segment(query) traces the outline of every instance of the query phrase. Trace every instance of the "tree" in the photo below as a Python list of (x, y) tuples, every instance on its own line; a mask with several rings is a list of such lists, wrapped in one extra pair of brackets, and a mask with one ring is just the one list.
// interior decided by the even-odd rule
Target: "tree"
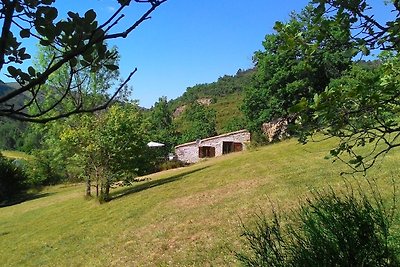
[(65, 119), (50, 122), (46, 124), (29, 124), (29, 126), (24, 134), (24, 143), (22, 148), (33, 156), (32, 160), (28, 161), (26, 170), (30, 180), (34, 186), (51, 185), (62, 182), (70, 181), (76, 175), (70, 172), (69, 165), (71, 160), (72, 154), (67, 152), (71, 151), (60, 144), (60, 136), (61, 134), (67, 126), (73, 124), (73, 121), (77, 121), (77, 117), (70, 117)]
[(23, 193), (23, 192), (27, 187), (27, 178), (25, 174), (22, 169), (16, 166), (11, 160), (7, 159), (0, 153), (0, 205), (5, 204), (14, 198), (19, 194)]
[[(82, 166), (76, 160), (75, 151), (68, 146), (64, 146), (59, 142), (61, 134), (69, 127), (80, 127), (84, 124), (85, 116), (78, 119), (75, 115), (67, 118), (61, 118), (56, 121), (52, 121), (46, 124), (30, 124), (27, 130), (24, 134), (24, 143), (22, 148), (32, 153), (36, 157), (31, 164), (30, 173), (31, 178), (38, 185), (58, 183), (62, 181), (76, 181), (80, 174), (85, 168), (73, 167), (70, 166)], [(42, 86), (41, 92), (40, 101), (29, 107), (28, 108), (30, 114), (38, 113), (44, 110), (48, 110), (46, 117), (53, 117), (66, 112), (75, 106), (75, 94), (69, 94), (62, 97), (63, 101), (57, 102), (60, 96), (66, 88), (70, 88), (79, 92), (85, 99), (85, 107), (96, 105), (107, 99), (107, 90), (118, 78), (119, 71), (110, 72), (104, 67), (100, 67), (96, 73), (92, 73), (83, 67), (79, 61), (75, 67), (82, 69), (71, 81), (68, 66), (63, 66), (49, 76), (46, 84)], [(41, 47), (39, 50), (34, 62), (35, 68), (40, 71), (44, 71), (52, 56), (61, 53), (52, 47)], [(118, 51), (113, 47), (114, 58), (108, 60), (108, 64), (118, 66)], [(53, 103), (57, 103), (56, 109)], [(38, 139), (41, 141), (37, 144)]]
[(316, 18), (314, 6), (308, 5), (300, 14), (292, 13), (287, 23), (277, 22), (274, 27), (275, 33), (267, 35), (263, 43), (265, 51), (255, 51), (254, 58), (256, 66), (256, 72), (253, 86), (249, 87), (246, 91), (242, 109), (248, 121), (249, 127), (252, 131), (259, 131), (263, 123), (282, 117), (287, 117), (290, 113), (289, 109), (303, 97), (309, 99), (313, 97), (315, 93), (323, 91), (331, 79), (340, 76), (342, 72), (348, 68), (351, 62), (353, 45), (350, 41), (349, 19), (343, 18), (336, 20), (322, 16)]
[(382, 64), (374, 71), (364, 69), (360, 66), (354, 65), (344, 76), (332, 81), (324, 91), (317, 94), (310, 100), (303, 99), (294, 109), (300, 115), (297, 125), (302, 134), (300, 140), (304, 142), (315, 137), (315, 133), (322, 133), (327, 137), (338, 137), (339, 141), (335, 149), (330, 150), (333, 156), (349, 164), (355, 172), (360, 171), (364, 172), (374, 165), (377, 159), (400, 145), (399, 137), (400, 133), (399, 109), (400, 83), (400, 58), (398, 53), (400, 47), (398, 26), (400, 21), (400, 10), (398, 1), (392, 1), (394, 18), (379, 23), (369, 12), (368, 1), (313, 1), (318, 4), (317, 9), (319, 16), (329, 16), (337, 21), (345, 17), (351, 21), (350, 27), (354, 29), (352, 39), (355, 44), (355, 48), (362, 54), (369, 54), (371, 50), (378, 49), (385, 51), (381, 56)]
[[(85, 109), (93, 106), (97, 106), (109, 99), (108, 90), (114, 86), (118, 81), (119, 77), (119, 54), (117, 48), (113, 47), (111, 50), (114, 56), (104, 61), (104, 65), (98, 67), (97, 71), (93, 72), (78, 62), (75, 67), (81, 70), (73, 76), (70, 75), (69, 67), (64, 65), (59, 69), (51, 74), (41, 89), (40, 101), (36, 101), (36, 103), (28, 107), (29, 114), (37, 114), (47, 110), (45, 117), (55, 117), (61, 114), (64, 114), (75, 107), (77, 105), (81, 105)], [(61, 53), (52, 47), (40, 47), (34, 61), (35, 70), (42, 72), (46, 70), (48, 63), (54, 55), (60, 55)], [(125, 84), (120, 90), (118, 95), (114, 97), (113, 101), (117, 101), (123, 99), (128, 92), (128, 88)], [(114, 71), (110, 71), (107, 66), (114, 65), (117, 69)], [(65, 95), (65, 88), (70, 88), (71, 92)], [(80, 100), (76, 99), (79, 94)]]
[(215, 110), (202, 105), (196, 102), (195, 102), (190, 105), (188, 105), (182, 115), (181, 120), (182, 127), (181, 132), (181, 138), (180, 142), (183, 143), (196, 140), (197, 139), (201, 139), (216, 135), (216, 115)]
[(83, 169), (87, 180), (87, 184), (86, 195), (90, 195), (91, 181), (95, 181), (100, 187), (100, 195), (101, 200), (108, 200), (111, 183), (119, 179), (126, 179), (131, 176), (143, 175), (151, 168), (147, 150), (147, 143), (149, 140), (147, 135), (143, 116), (137, 105), (128, 103), (121, 105), (114, 104), (105, 112), (97, 114), (85, 116), (76, 124), (65, 128), (60, 137), (62, 145), (75, 158), (75, 162)]
[[(112, 72), (118, 70), (118, 65), (108, 64), (109, 60), (115, 59), (116, 54), (106, 46), (105, 42), (112, 39), (125, 38), (143, 22), (150, 18), (150, 14), (167, 0), (118, 0), (120, 6), (105, 22), (101, 23), (96, 20), (96, 12), (91, 9), (82, 15), (69, 10), (67, 18), (59, 19), (58, 9), (54, 6), (55, 0), (24, 1), (20, 0), (6, 0), (1, 2), (0, 17), (3, 24), (0, 43), (0, 71), (7, 67), (7, 76), (16, 80), (20, 86), (18, 89), (8, 91), (0, 95), (0, 116), (22, 121), (41, 122), (47, 122), (76, 114), (96, 111), (107, 107), (121, 91), (136, 71), (136, 68), (128, 75), (127, 79), (123, 82), (100, 104), (87, 103), (86, 94), (72, 85), (65, 87), (48, 107), (43, 109), (39, 108), (43, 89), (50, 76), (64, 67), (68, 69), (68, 80), (72, 81), (83, 71), (95, 73), (103, 66)], [(36, 39), (41, 47), (51, 47), (55, 52), (51, 55), (51, 59), (43, 71), (38, 71), (33, 65), (23, 70), (17, 66), (32, 57), (27, 51), (27, 39)], [(121, 31), (115, 31), (115, 27), (124, 19), (123, 11), (133, 4), (145, 4), (149, 5), (148, 9), (125, 29)], [(73, 106), (63, 112), (50, 114), (51, 111), (57, 110), (58, 105), (64, 101), (67, 96), (73, 99)], [(12, 100), (21, 95), (23, 95), (29, 99), (21, 106), (11, 105)], [(33, 113), (26, 112), (28, 107), (38, 106), (37, 112)]]
[(165, 147), (153, 149), (155, 158), (165, 158), (168, 153), (173, 151), (174, 146), (177, 144), (176, 135), (176, 131), (175, 126), (173, 123), (173, 117), (171, 109), (169, 107), (168, 102), (166, 97), (161, 97), (154, 105), (150, 111), (148, 119), (149, 122), (148, 133), (152, 141), (164, 143)]
[[(398, 0), (380, 1), (388, 6), (387, 9), (386, 20), (381, 21), (370, 11), (374, 8), (369, 3), (374, 1), (362, 0), (315, 0), (311, 1), (316, 5), (316, 17), (320, 19), (323, 16), (328, 16), (335, 20), (348, 19), (351, 23), (351, 36), (357, 45), (356, 48), (364, 54), (370, 54), (371, 50), (378, 49), (389, 51), (399, 51), (400, 45), (399, 33), (398, 29), (400, 20), (400, 4)], [(326, 25), (320, 25), (325, 29)]]
[(3, 136), (0, 140), (0, 150), (16, 150), (20, 148), (23, 142), (23, 132), (25, 131), (26, 127), (27, 126), (22, 123), (17, 121), (13, 121), (8, 119), (0, 119), (0, 136)]

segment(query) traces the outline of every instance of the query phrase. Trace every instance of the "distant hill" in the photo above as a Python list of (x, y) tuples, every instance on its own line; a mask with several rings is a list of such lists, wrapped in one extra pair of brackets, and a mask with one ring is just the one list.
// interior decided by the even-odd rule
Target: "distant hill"
[[(0, 96), (4, 95), (9, 92), (16, 89), (20, 88), (20, 85), (16, 82), (5, 83), (2, 81), (0, 81)], [(18, 107), (22, 106), (24, 103), (28, 98), (25, 94), (22, 94), (18, 96), (7, 102), (7, 105), (14, 105)]]
[(239, 109), (241, 105), (245, 88), (250, 85), (256, 69), (243, 70), (239, 69), (235, 75), (226, 75), (220, 78), (215, 82), (203, 84), (199, 84), (192, 87), (187, 88), (186, 92), (181, 96), (169, 102), (170, 107), (176, 117), (180, 115), (185, 109), (186, 105), (195, 101), (208, 106), (216, 110), (217, 116), (217, 132), (220, 133), (237, 130), (236, 128), (239, 127), (238, 123), (242, 124), (244, 117), (242, 113)]
[(5, 83), (2, 81), (0, 81), (0, 96), (4, 94), (9, 91), (19, 88), (21, 86), (16, 82)]

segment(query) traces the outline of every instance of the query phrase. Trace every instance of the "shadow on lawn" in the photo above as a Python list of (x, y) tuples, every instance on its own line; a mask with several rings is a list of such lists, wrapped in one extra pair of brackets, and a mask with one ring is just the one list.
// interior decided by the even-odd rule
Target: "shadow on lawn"
[(16, 205), (24, 202), (32, 200), (41, 198), (46, 197), (55, 193), (27, 193), (18, 196), (13, 199), (1, 202), (0, 203), (0, 208), (10, 206)]
[(146, 183), (131, 187), (122, 190), (114, 193), (112, 193), (111, 192), (109, 201), (111, 201), (122, 197), (128, 195), (139, 192), (162, 185), (180, 180), (186, 176), (188, 175), (202, 170), (207, 168), (209, 167), (203, 167), (201, 168), (179, 174), (167, 178), (146, 182)]

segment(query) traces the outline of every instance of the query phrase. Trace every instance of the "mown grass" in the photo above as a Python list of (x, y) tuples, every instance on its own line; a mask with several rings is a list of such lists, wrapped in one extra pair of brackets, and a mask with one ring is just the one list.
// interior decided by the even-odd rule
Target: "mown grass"
[[(204, 161), (192, 166), (151, 175), (151, 180), (129, 188), (118, 189), (113, 192), (113, 200), (108, 203), (100, 205), (95, 200), (83, 200), (84, 185), (59, 186), (46, 188), (42, 193), (42, 197), (13, 206), (0, 209), (0, 258), (3, 266), (233, 266), (238, 265), (232, 251), (242, 248), (240, 221), (248, 222), (253, 220), (253, 214), (261, 209), (268, 214), (273, 203), (282, 211), (289, 211), (298, 206), (299, 201), (305, 197), (311, 188), (321, 188), (329, 186), (336, 188), (343, 188), (343, 179), (338, 174), (346, 168), (343, 164), (332, 164), (330, 160), (324, 159), (332, 145), (332, 141), (311, 144), (304, 146), (299, 144), (293, 139), (281, 143)], [(390, 201), (392, 190), (391, 180), (398, 177), (400, 153), (395, 152), (388, 155), (383, 163), (379, 162), (367, 175), (375, 178), (384, 198)], [(356, 175), (355, 179), (364, 186), (365, 177)], [(397, 230), (400, 219), (396, 216)], [(351, 181), (355, 178), (346, 177)]]

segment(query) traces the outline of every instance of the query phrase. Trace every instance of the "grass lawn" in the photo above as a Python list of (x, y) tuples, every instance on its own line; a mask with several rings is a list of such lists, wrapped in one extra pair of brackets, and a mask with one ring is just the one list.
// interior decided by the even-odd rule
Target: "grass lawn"
[[(2, 266), (233, 266), (238, 265), (232, 251), (242, 247), (240, 220), (251, 223), (253, 214), (261, 209), (268, 215), (272, 202), (282, 211), (288, 211), (298, 206), (299, 200), (304, 199), (311, 188), (321, 188), (329, 186), (336, 188), (343, 188), (343, 178), (338, 174), (346, 168), (343, 164), (333, 163), (325, 158), (333, 144), (331, 141), (302, 146), (292, 139), (278, 144), (207, 160), (189, 167), (164, 172), (148, 176), (152, 179), (132, 187), (119, 189), (113, 192), (114, 199), (108, 203), (100, 205), (96, 201), (83, 199), (84, 185), (70, 185), (50, 187), (45, 189), (38, 198), (13, 206), (0, 208), (0, 257)], [(391, 182), (393, 178), (398, 180), (400, 152), (387, 155), (383, 163), (379, 162), (367, 175), (376, 178), (383, 197), (390, 200), (392, 189)], [(364, 176), (354, 177), (364, 186)], [(396, 231), (399, 230), (400, 218), (396, 216)], [(348, 181), (354, 181), (353, 177), (347, 177)]]

